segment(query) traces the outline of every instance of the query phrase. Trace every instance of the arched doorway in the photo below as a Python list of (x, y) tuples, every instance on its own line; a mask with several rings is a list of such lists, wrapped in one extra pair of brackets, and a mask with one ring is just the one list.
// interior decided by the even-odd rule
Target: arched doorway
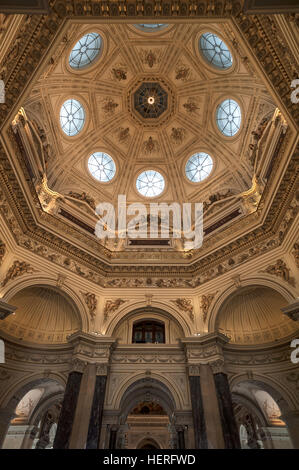
[(151, 450), (149, 449), (155, 450), (153, 449), (158, 449), (160, 448), (157, 442), (153, 439), (149, 439), (151, 438), (147, 439), (144, 439), (138, 444), (136, 448), (139, 449), (146, 449)]
[(136, 381), (128, 387), (123, 396), (121, 402), (121, 406), (120, 425), (116, 442), (116, 447), (121, 448), (134, 449), (138, 448), (149, 449), (155, 449), (159, 448), (166, 449), (177, 447), (177, 442), (176, 433), (174, 425), (175, 409), (175, 402), (170, 391), (166, 385), (159, 381), (150, 377), (146, 377)]

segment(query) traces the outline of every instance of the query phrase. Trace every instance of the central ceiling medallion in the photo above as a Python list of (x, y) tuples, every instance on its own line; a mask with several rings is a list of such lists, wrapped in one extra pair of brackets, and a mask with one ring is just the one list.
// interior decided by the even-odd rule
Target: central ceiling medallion
[(130, 89), (128, 95), (128, 109), (133, 119), (138, 121), (144, 127), (154, 127), (166, 123), (174, 112), (175, 106), (175, 95), (169, 83), (163, 77), (150, 75), (152, 76), (142, 76)]
[(140, 113), (143, 118), (150, 119), (158, 118), (160, 115), (166, 111), (168, 104), (168, 94), (159, 83), (151, 82), (145, 82), (134, 92), (134, 106), (136, 111)]

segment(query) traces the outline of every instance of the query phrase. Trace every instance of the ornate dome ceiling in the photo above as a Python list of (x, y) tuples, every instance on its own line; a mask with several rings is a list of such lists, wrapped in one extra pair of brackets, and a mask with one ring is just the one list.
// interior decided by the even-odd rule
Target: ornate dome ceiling
[(47, 287), (31, 287), (18, 292), (11, 300), (12, 304), (17, 307), (16, 313), (11, 315), (1, 322), (2, 329), (9, 335), (24, 341), (47, 344), (57, 344), (67, 342), (67, 337), (76, 331), (80, 329), (81, 324), (78, 315), (68, 299), (56, 291)]
[[(54, 206), (41, 201), (44, 209), (71, 221), (82, 227), (89, 226), (91, 234), (97, 220), (93, 210), (99, 202), (108, 201), (117, 205), (118, 195), (126, 194), (127, 204), (135, 202), (149, 203), (148, 195), (137, 190), (136, 183), (140, 174), (147, 171), (157, 172), (163, 181), (163, 191), (157, 193), (156, 202), (203, 202), (205, 206), (205, 226), (219, 227), (256, 210), (255, 202), (248, 205), (247, 194), (260, 196), (248, 147), (252, 138), (251, 134), (265, 116), (271, 117), (275, 108), (271, 98), (256, 73), (228, 23), (197, 26), (193, 24), (177, 24), (154, 28), (122, 24), (83, 25), (73, 24), (52, 57), (50, 63), (25, 104), (25, 112), (37, 129), (44, 129), (47, 140), (46, 171), (47, 187), (57, 195)], [(99, 179), (88, 171), (89, 158), (96, 153), (106, 153), (116, 165), (110, 178)], [(199, 153), (209, 155), (209, 171), (191, 178), (187, 164), (193, 156)], [(124, 252), (132, 245), (125, 240), (105, 240), (104, 245), (111, 259), (124, 258)], [(167, 244), (162, 257), (186, 259), (182, 241), (177, 240)], [(146, 251), (146, 246), (135, 247), (134, 252)], [(210, 237), (214, 229), (205, 232), (206, 238)]]
[(227, 300), (224, 306), (219, 312), (217, 320), (217, 327), (220, 332), (231, 338), (230, 342), (238, 344), (263, 344), (272, 342), (289, 336), (299, 329), (296, 324), (282, 313), (281, 309), (286, 303), (284, 298), (277, 292), (269, 288), (253, 287), (240, 289)]

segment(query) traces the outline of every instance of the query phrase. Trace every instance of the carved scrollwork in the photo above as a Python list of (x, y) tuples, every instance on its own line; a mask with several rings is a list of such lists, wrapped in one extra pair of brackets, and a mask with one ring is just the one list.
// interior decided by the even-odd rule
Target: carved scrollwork
[(19, 261), (14, 261), (13, 265), (10, 267), (2, 283), (3, 288), (9, 281), (14, 279), (24, 274), (29, 273), (27, 274), (32, 274), (34, 270), (28, 263)]

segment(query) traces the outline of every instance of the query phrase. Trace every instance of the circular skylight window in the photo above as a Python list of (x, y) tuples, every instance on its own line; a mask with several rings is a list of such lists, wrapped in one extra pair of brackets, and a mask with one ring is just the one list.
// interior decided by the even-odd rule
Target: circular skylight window
[(213, 161), (209, 154), (201, 152), (195, 154), (191, 156), (187, 162), (185, 167), (185, 171), (187, 178), (191, 181), (196, 183), (202, 181), (209, 176), (212, 170), (213, 166)]
[(231, 67), (233, 62), (232, 56), (226, 44), (219, 37), (212, 33), (204, 33), (201, 37), (199, 42), (200, 48), (206, 60), (210, 63), (216, 67), (220, 69), (227, 69)]
[(88, 33), (81, 38), (75, 45), (70, 54), (69, 59), (69, 64), (72, 68), (76, 69), (80, 69), (85, 67), (91, 64), (99, 54), (101, 47), (102, 40), (100, 35), (96, 33)]
[(85, 114), (84, 109), (80, 102), (74, 99), (70, 99), (65, 101), (61, 108), (60, 113), (60, 122), (63, 132), (69, 136), (73, 136), (79, 133), (82, 129), (84, 125), (85, 119)]
[(241, 123), (241, 110), (239, 104), (235, 101), (231, 99), (226, 99), (218, 106), (216, 114), (216, 119), (219, 130), (226, 136), (232, 137), (239, 131)]
[(169, 25), (167, 24), (155, 24), (148, 23), (144, 24), (137, 24), (134, 26), (144, 31), (150, 32), (157, 31), (163, 29)]
[(116, 167), (114, 162), (112, 158), (107, 154), (103, 152), (96, 152), (89, 157), (88, 164), (88, 168), (92, 176), (96, 179), (101, 182), (108, 182), (112, 180), (115, 175)]
[(158, 172), (154, 170), (146, 170), (140, 174), (137, 178), (136, 183), (136, 188), (140, 194), (146, 197), (156, 197), (160, 195), (163, 191), (165, 186), (165, 181), (162, 175)]

